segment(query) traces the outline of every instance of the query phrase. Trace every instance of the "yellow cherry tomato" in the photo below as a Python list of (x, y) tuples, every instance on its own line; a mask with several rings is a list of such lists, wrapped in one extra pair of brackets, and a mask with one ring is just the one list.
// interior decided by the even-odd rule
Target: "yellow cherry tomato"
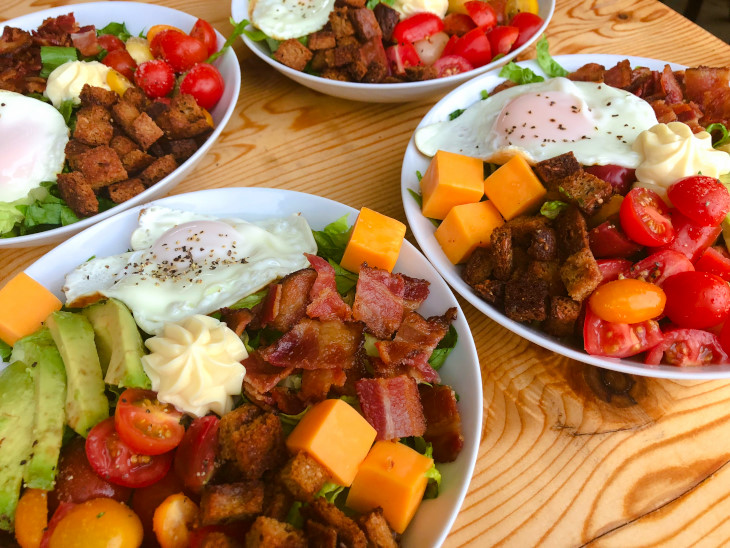
[(149, 42), (146, 38), (138, 37), (130, 37), (125, 43), (125, 47), (127, 51), (134, 60), (137, 65), (139, 65), (147, 61), (154, 59), (154, 57), (151, 52)]
[(107, 83), (112, 91), (116, 92), (120, 97), (124, 95), (125, 91), (134, 85), (125, 77), (125, 76), (113, 69), (110, 69), (107, 74)]
[(465, 7), (464, 3), (469, 0), (449, 0), (448, 5), (449, 3), (448, 12), (450, 13), (454, 13), (469, 14)]
[(162, 548), (186, 548), (189, 544), (189, 538), (190, 530), (197, 524), (199, 510), (196, 504), (189, 498), (182, 493), (177, 493), (169, 496), (155, 509), (153, 520), (153, 530), (159, 543)]
[(518, 13), (527, 12), (537, 14), (539, 9), (538, 2), (537, 0), (507, 0), (505, 7), (505, 12), (507, 20), (511, 20), (512, 17)]
[(182, 30), (177, 27), (169, 25), (160, 24), (154, 25), (148, 30), (146, 37), (150, 44), (154, 40), (155, 35), (165, 30), (175, 30), (185, 34)]
[(666, 301), (666, 297), (664, 291), (654, 284), (636, 279), (619, 279), (600, 286), (593, 292), (588, 303), (593, 313), (603, 320), (615, 323), (639, 323), (657, 317), (663, 312)]
[(57, 526), (50, 538), (49, 548), (137, 548), (141, 545), (143, 538), (143, 526), (138, 516), (128, 506), (109, 498), (98, 498), (89, 500), (78, 505), (59, 521)]
[(16, 508), (15, 521), (15, 536), (18, 543), (22, 548), (38, 548), (48, 523), (48, 515), (47, 492), (39, 489), (26, 489), (20, 499)]

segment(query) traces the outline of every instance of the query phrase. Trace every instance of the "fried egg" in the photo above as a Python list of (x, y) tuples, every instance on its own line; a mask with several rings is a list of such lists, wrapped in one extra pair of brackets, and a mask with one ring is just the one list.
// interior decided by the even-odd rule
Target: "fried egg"
[(334, 10), (334, 0), (251, 0), (249, 7), (249, 14), (252, 24), (272, 38), (283, 40), (302, 37), (322, 29), (328, 23), (330, 13)]
[(51, 105), (36, 99), (13, 92), (0, 90), (0, 201), (11, 202), (24, 198), (43, 181), (56, 181), (56, 175), (62, 171), (65, 159), (65, 147), (69, 139), (69, 130), (62, 115)]
[(555, 78), (548, 81), (511, 87), (474, 104), (453, 120), (437, 123), (417, 130), (415, 136), (416, 147), (424, 154), (432, 156), (439, 150), (454, 152), (500, 164), (517, 154), (523, 155), (528, 162), (534, 163), (572, 151), (580, 163), (586, 165), (615, 164), (629, 168), (637, 168), (642, 156), (632, 149), (632, 143), (641, 132), (655, 125), (657, 120), (652, 107), (645, 101), (628, 92), (601, 83), (574, 82), (564, 78)]
[(194, 314), (207, 314), (233, 304), (277, 279), (309, 265), (304, 253), (316, 253), (317, 248), (307, 221), (299, 215), (253, 223), (234, 218), (227, 219), (153, 206), (140, 211), (139, 226), (131, 235), (131, 251), (119, 255), (89, 260), (67, 275), (64, 290), (68, 307), (82, 306), (101, 297), (113, 297), (123, 302), (131, 311), (139, 327), (147, 333), (157, 336), (166, 323), (180, 320)]

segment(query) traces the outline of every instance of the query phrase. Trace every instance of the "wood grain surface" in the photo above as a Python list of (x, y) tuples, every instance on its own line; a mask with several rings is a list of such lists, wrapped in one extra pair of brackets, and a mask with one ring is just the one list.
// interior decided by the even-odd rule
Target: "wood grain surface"
[[(675, 546), (730, 545), (730, 420), (730, 381), (680, 382), (627, 376), (586, 366), (555, 355), (510, 333), (460, 300), (477, 342), (483, 377), (485, 419), (479, 457), (470, 490), (445, 546)], [(400, 198), (400, 165), (410, 135), (435, 100), (392, 105), (350, 102), (322, 95), (295, 84), (259, 60), (239, 41), (235, 47), (244, 77), (236, 111), (216, 145), (174, 193), (226, 186), (255, 186), (283, 188), (322, 195), (358, 208), (365, 205), (406, 222)], [(730, 47), (655, 0), (557, 0), (555, 15), (547, 31), (552, 54), (607, 53), (644, 56), (690, 65), (730, 65)], [(207, 19), (224, 34), (231, 32), (229, 3), (221, 0), (164, 0), (157, 2)], [(51, 248), (45, 247), (0, 251), (0, 280), (7, 280)], [(4, 0), (0, 16), (6, 19), (73, 1)]]

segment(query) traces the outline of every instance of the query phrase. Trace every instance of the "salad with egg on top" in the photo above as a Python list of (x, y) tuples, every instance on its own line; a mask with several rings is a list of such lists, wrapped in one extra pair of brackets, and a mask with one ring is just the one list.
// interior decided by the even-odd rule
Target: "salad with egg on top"
[(66, 305), (23, 273), (0, 290), (0, 333), (12, 362), (0, 374), (1, 437), (12, 431), (32, 432), (0, 446), (0, 528), (13, 533), (21, 547), (31, 546), (34, 538), (61, 547), (83, 528), (87, 540), (138, 546), (149, 536), (165, 548), (180, 542), (242, 542), (263, 548), (284, 535), (293, 547), (316, 544), (322, 536), (364, 546), (371, 541), (395, 547), (423, 498), (437, 497), (440, 475), (435, 463), (455, 461), (463, 445), (458, 399), (451, 387), (440, 383), (439, 369), (456, 344), (455, 307), (428, 319), (416, 311), (429, 294), (428, 281), (392, 272), (405, 231), (403, 224), (363, 207), (353, 227), (343, 218), (314, 233), (301, 215), (252, 223), (151, 206), (142, 210), (127, 253), (104, 258), (91, 258), (66, 276)]

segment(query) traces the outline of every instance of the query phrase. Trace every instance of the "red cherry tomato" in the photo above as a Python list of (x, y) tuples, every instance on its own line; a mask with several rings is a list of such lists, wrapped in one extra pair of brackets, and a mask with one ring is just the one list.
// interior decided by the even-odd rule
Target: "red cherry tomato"
[(615, 223), (609, 220), (596, 227), (589, 232), (589, 242), (591, 250), (596, 258), (605, 258), (628, 257), (635, 254), (643, 248), (629, 239)]
[(658, 246), (669, 243), (674, 237), (674, 231), (671, 220), (668, 214), (668, 207), (657, 193), (645, 188), (633, 188), (622, 201), (619, 214), (622, 228), (629, 238), (639, 244), (649, 246)]
[(108, 52), (116, 50), (125, 48), (125, 44), (121, 39), (114, 35), (106, 34), (107, 35), (102, 35), (97, 38), (98, 44), (104, 49)]
[(175, 81), (174, 71), (164, 60), (158, 59), (143, 62), (134, 73), (134, 81), (144, 92), (149, 98), (159, 98), (167, 95), (174, 89)]
[(645, 364), (656, 365), (663, 363), (678, 366), (693, 366), (724, 363), (728, 363), (728, 355), (723, 349), (717, 336), (707, 331), (692, 329), (673, 329), (666, 332), (661, 342), (648, 352), (645, 360)]
[(420, 58), (414, 46), (409, 43), (404, 44), (398, 44), (389, 47), (385, 50), (387, 58), (390, 64), (391, 71), (396, 74), (404, 74), (406, 66), (407, 67), (417, 66), (421, 64)]
[(519, 28), (519, 35), (512, 49), (517, 49), (528, 41), (539, 29), (543, 23), (543, 19), (538, 15), (528, 12), (519, 12), (510, 20), (509, 25)]
[(668, 198), (679, 211), (697, 224), (714, 226), (719, 224), (730, 211), (730, 194), (725, 186), (717, 179), (706, 176), (697, 175), (684, 178), (671, 185), (668, 190)]
[(495, 11), (497, 19), (497, 24), (502, 25), (507, 23), (506, 9), (506, 5), (509, 0), (487, 0), (490, 5), (492, 6)]
[(131, 81), (134, 79), (134, 72), (137, 67), (136, 63), (126, 49), (116, 49), (118, 50), (109, 51), (107, 55), (103, 58), (102, 63), (112, 68), (123, 75)]
[(601, 179), (611, 184), (615, 193), (625, 196), (629, 191), (632, 183), (636, 181), (635, 173), (635, 169), (625, 168), (626, 167), (611, 164), (600, 166), (598, 165), (585, 167), (584, 170)]
[(191, 37), (198, 39), (206, 46), (209, 56), (217, 51), (217, 36), (215, 31), (211, 24), (202, 19), (198, 19), (189, 33)]
[(666, 316), (674, 323), (681, 327), (699, 329), (717, 325), (727, 318), (730, 313), (730, 286), (718, 276), (704, 272), (691, 271), (679, 273), (669, 277), (664, 281), (663, 288), (667, 297), (665, 312)]
[(518, 36), (519, 31), (516, 27), (508, 26), (500, 26), (492, 29), (487, 35), (490, 43), (492, 55), (494, 56), (507, 54), (512, 48)]
[(140, 389), (127, 389), (121, 395), (115, 413), (115, 428), (120, 438), (132, 451), (145, 455), (158, 455), (168, 452), (178, 446), (185, 432), (184, 426), (180, 423), (183, 414), (175, 409), (172, 405), (159, 402), (154, 391)]
[(675, 233), (675, 237), (672, 241), (657, 249), (670, 249), (681, 252), (694, 263), (706, 249), (715, 243), (722, 230), (721, 226), (706, 226), (698, 225), (676, 210), (671, 210), (672, 222)]
[(212, 109), (218, 102), (222, 96), (225, 86), (223, 78), (217, 68), (212, 65), (205, 63), (201, 63), (196, 65), (186, 73), (180, 85), (180, 92), (186, 94), (192, 95), (195, 99), (199, 106), (208, 110)]
[(665, 280), (672, 275), (682, 272), (695, 271), (694, 267), (687, 257), (680, 253), (672, 250), (664, 250), (652, 254), (631, 266), (629, 270), (624, 274), (628, 278), (638, 279), (652, 283), (660, 287), (662, 287)]
[(152, 37), (150, 41), (150, 48), (152, 55), (156, 58), (161, 58), (163, 55), (162, 47), (161, 44), (166, 35), (172, 33), (184, 34), (181, 30), (173, 27), (165, 28), (155, 33)]
[(434, 63), (434, 67), (437, 69), (439, 78), (449, 76), (466, 72), (474, 68), (467, 60), (460, 56), (456, 55), (444, 55)]
[(461, 13), (449, 13), (443, 18), (444, 26), (444, 31), (451, 36), (462, 36), (477, 26), (472, 19), (468, 15)]
[(602, 277), (601, 284), (606, 283), (618, 279), (620, 275), (625, 275), (629, 270), (631, 266), (630, 260), (618, 258), (619, 259), (600, 259), (596, 261), (600, 271), (601, 271)]
[(712, 273), (726, 281), (730, 281), (730, 255), (722, 246), (708, 247), (697, 261), (694, 268), (699, 271)]
[(425, 38), (443, 30), (444, 26), (443, 20), (433, 13), (421, 12), (413, 15), (399, 22), (394, 29), (392, 37), (395, 42), (400, 43), (411, 43)]
[(720, 343), (723, 349), (726, 353), (730, 354), (730, 322), (726, 321), (723, 325), (719, 332), (718, 337)]
[(652, 348), (662, 340), (662, 333), (658, 323), (654, 320), (648, 320), (637, 324), (613, 323), (602, 320), (587, 307), (585, 316), (583, 333), (584, 339), (584, 348), (588, 354), (620, 358), (632, 356)]
[(159, 47), (161, 50), (161, 57), (168, 62), (175, 72), (180, 73), (188, 70), (198, 63), (201, 63), (208, 58), (208, 50), (205, 44), (199, 40), (190, 36), (174, 31), (163, 31), (156, 36), (155, 40), (159, 39)]
[(608, 322), (634, 324), (656, 318), (661, 315), (664, 309), (666, 298), (663, 290), (654, 284), (634, 279), (618, 279), (599, 286), (591, 295), (588, 303), (593, 313)]
[(497, 25), (497, 16), (493, 7), (486, 2), (479, 0), (470, 0), (464, 3), (464, 5), (469, 15), (476, 25), (485, 32), (488, 31)]
[(194, 420), (188, 429), (176, 453), (174, 465), (177, 474), (188, 489), (195, 493), (199, 493), (212, 476), (215, 470), (215, 463), (218, 444), (218, 437), (219, 419), (215, 416), (209, 415)]
[(89, 462), (96, 473), (108, 481), (120, 485), (130, 487), (142, 487), (150, 485), (162, 479), (168, 471), (172, 463), (173, 454), (169, 452), (161, 455), (149, 456), (136, 453), (120, 439), (114, 427), (114, 418), (110, 417), (93, 427), (86, 440), (86, 452)]
[(155, 509), (170, 495), (177, 493), (183, 492), (184, 487), (182, 482), (172, 469), (161, 480), (149, 486), (141, 488), (135, 490), (132, 497), (131, 508), (140, 519), (144, 528), (145, 538), (154, 538), (152, 523)]
[(81, 503), (96, 498), (103, 497), (112, 498), (123, 503), (129, 499), (132, 491), (128, 488), (113, 484), (101, 478), (92, 468), (86, 455), (84, 438), (77, 437), (67, 443), (62, 449), (58, 465), (55, 488), (49, 492), (49, 508), (54, 509), (61, 503), (66, 502)]
[(453, 54), (458, 55), (464, 58), (475, 68), (482, 66), (490, 62), (492, 58), (491, 46), (489, 40), (484, 32), (481, 29), (477, 28), (470, 31), (459, 39), (454, 45)]

